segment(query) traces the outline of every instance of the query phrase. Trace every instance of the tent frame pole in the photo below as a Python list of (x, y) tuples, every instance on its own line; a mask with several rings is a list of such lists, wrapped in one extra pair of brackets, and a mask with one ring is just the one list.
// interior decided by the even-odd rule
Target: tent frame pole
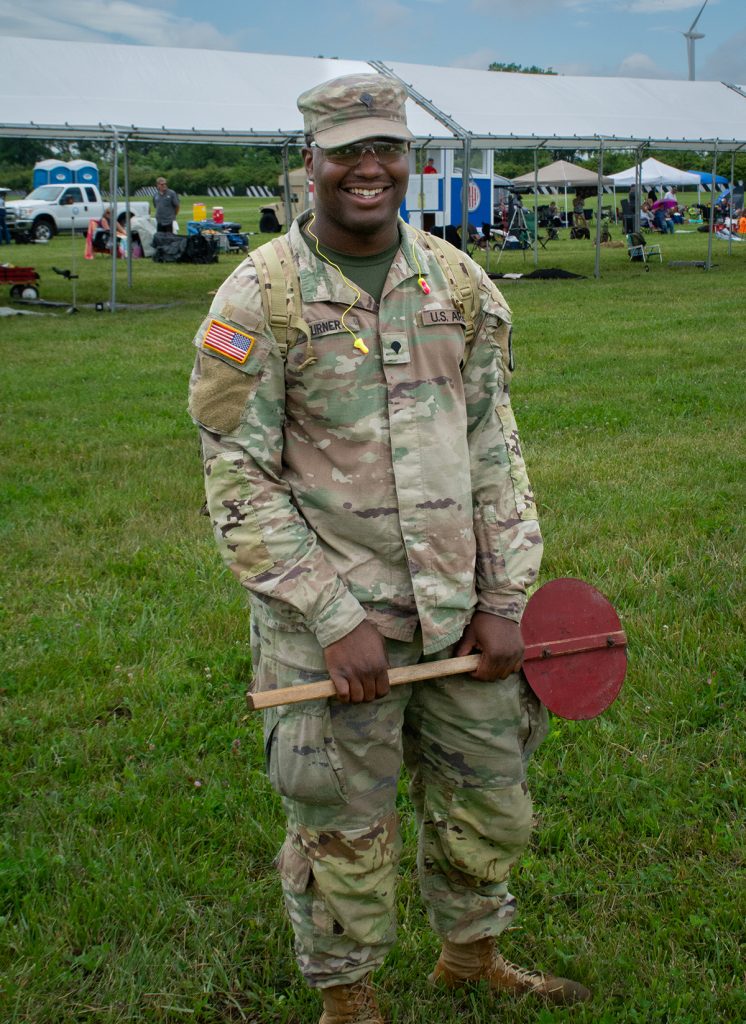
[(715, 146), (713, 155), (713, 159), (711, 181), (711, 197), (709, 221), (708, 244), (708, 251), (705, 269), (709, 271), (712, 269), (712, 256), (714, 229), (715, 195), (718, 154), (718, 140), (715, 140)]
[(290, 195), (289, 162), (289, 151), (290, 139), (282, 146), (283, 183), (285, 216), (286, 230), (289, 230), (292, 222), (292, 209)]
[(468, 190), (471, 173), (471, 135), (465, 132), (462, 139), (463, 151), (462, 186), (461, 195), (461, 250), (466, 253), (468, 242)]
[(730, 219), (728, 243), (728, 255), (732, 255), (733, 230), (734, 226), (733, 222), (734, 208), (734, 201), (733, 203), (734, 191), (735, 161), (735, 153), (731, 152), (731, 167), (729, 189), (730, 196), (729, 201)]
[(118, 161), (119, 136), (116, 127), (112, 126), (113, 136), (112, 146), (113, 152), (112, 167), (110, 175), (111, 214), (110, 229), (110, 241), (112, 260), (111, 289), (110, 298), (110, 312), (114, 314), (116, 307), (117, 273), (117, 250), (116, 235), (117, 213), (118, 181), (119, 174)]
[(538, 185), (538, 147), (534, 147), (534, 155), (534, 222), (533, 237), (534, 265), (538, 267), (538, 263), (539, 259), (538, 254)]
[(133, 258), (132, 251), (132, 241), (130, 221), (129, 168), (127, 140), (125, 136), (123, 140), (124, 187), (125, 189), (125, 226), (126, 230), (127, 264), (128, 286), (131, 290), (133, 283), (133, 279), (132, 262)]
[(601, 233), (602, 208), (603, 188), (602, 182), (604, 158), (604, 140), (600, 138), (597, 167), (598, 178), (597, 191), (596, 237), (595, 246), (595, 256), (594, 275), (596, 279), (600, 279), (600, 255)]

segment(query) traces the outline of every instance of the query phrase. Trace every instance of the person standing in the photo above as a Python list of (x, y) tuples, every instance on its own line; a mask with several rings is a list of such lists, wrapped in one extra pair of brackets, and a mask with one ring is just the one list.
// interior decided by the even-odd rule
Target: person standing
[(5, 199), (5, 191), (0, 189), (0, 244), (11, 243), (11, 237), (7, 222), (7, 213)]
[(173, 223), (179, 213), (180, 203), (177, 193), (167, 187), (167, 180), (163, 177), (159, 177), (156, 182), (156, 193), (153, 198), (157, 228), (158, 232), (173, 233)]
[[(301, 973), (323, 996), (322, 1024), (383, 1024), (371, 978), (396, 940), (396, 874), (401, 844), (396, 806), (399, 771), (406, 764), (418, 826), (418, 878), (430, 921), (443, 945), (430, 979), (447, 988), (482, 980), (497, 992), (530, 993), (557, 1004), (585, 1000), (590, 992), (577, 982), (515, 967), (498, 952), (496, 940), (514, 920), (517, 902), (508, 889), (508, 872), (527, 845), (533, 819), (525, 766), (546, 732), (546, 713), (519, 672), (523, 650), (519, 624), (529, 587), (537, 578), (543, 545), (509, 398), (511, 314), (505, 300), (479, 266), (455, 251), (471, 281), (475, 315), (471, 320), (431, 240), (398, 218), (410, 175), (404, 87), (382, 75), (351, 75), (323, 83), (298, 97), (306, 135), (303, 162), (314, 183), (315, 210), (304, 213), (274, 245), (283, 246), (285, 286), (302, 311), (286, 340), (268, 325), (287, 320), (284, 298), (266, 315), (267, 269), (259, 249), (224, 282), (195, 338), (196, 360), (190, 383), (189, 413), (200, 428), (209, 514), (222, 557), (250, 597), (254, 689), (263, 692), (331, 676), (338, 698), (272, 708), (263, 713), (268, 779), (282, 798), (288, 829), (277, 862)], [(390, 689), (388, 668), (479, 652), (474, 673)]]

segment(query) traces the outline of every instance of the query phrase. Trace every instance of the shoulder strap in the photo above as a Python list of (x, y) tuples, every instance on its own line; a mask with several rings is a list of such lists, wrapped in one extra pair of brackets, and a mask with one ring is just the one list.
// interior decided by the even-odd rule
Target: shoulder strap
[[(439, 236), (420, 232), (419, 237), (435, 255), (446, 275), (454, 302), (465, 318), (465, 360), (470, 345), (474, 338), (479, 307), (479, 283), (472, 268), (476, 266), (471, 259), (464, 259), (464, 254)], [(502, 323), (497, 333), (497, 339), (503, 355), (503, 363), (506, 381), (510, 380), (514, 367), (512, 344), (512, 326), (508, 323)]]
[[(470, 345), (475, 333), (475, 320), (478, 303), (478, 286), (460, 252), (439, 236), (427, 234), (425, 244), (436, 256), (448, 280), (454, 303), (463, 315), (465, 320), (465, 334), (466, 346)], [(420, 238), (424, 237), (421, 233)]]
[(315, 359), (311, 345), (310, 328), (302, 316), (300, 285), (292, 254), (285, 238), (281, 237), (269, 241), (251, 252), (251, 256), (257, 271), (264, 315), (278, 344), (284, 362), (290, 346), (289, 331), (294, 331), (292, 345), (296, 344), (302, 334), (306, 339), (310, 358), (299, 369)]

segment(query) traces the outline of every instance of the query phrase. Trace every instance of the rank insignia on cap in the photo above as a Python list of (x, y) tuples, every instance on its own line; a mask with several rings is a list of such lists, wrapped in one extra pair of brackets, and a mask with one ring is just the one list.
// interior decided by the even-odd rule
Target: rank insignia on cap
[(220, 320), (212, 319), (203, 339), (203, 347), (214, 351), (240, 364), (245, 363), (252, 349), (255, 339), (251, 336)]
[(369, 108), (373, 105), (373, 97), (369, 93), (365, 92), (360, 97), (360, 102), (364, 105)]

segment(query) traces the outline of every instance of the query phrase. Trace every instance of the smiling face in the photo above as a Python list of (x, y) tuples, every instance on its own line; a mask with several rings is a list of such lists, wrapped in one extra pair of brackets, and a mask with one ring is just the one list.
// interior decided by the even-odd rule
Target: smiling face
[(339, 251), (354, 255), (374, 255), (394, 244), (398, 235), (397, 223), (399, 208), (406, 192), (409, 175), (409, 159), (405, 153), (384, 164), (380, 163), (370, 150), (366, 150), (357, 164), (352, 167), (337, 163), (326, 157), (322, 148), (305, 148), (303, 154), (307, 174), (314, 179), (315, 220), (314, 231), (324, 244)]

